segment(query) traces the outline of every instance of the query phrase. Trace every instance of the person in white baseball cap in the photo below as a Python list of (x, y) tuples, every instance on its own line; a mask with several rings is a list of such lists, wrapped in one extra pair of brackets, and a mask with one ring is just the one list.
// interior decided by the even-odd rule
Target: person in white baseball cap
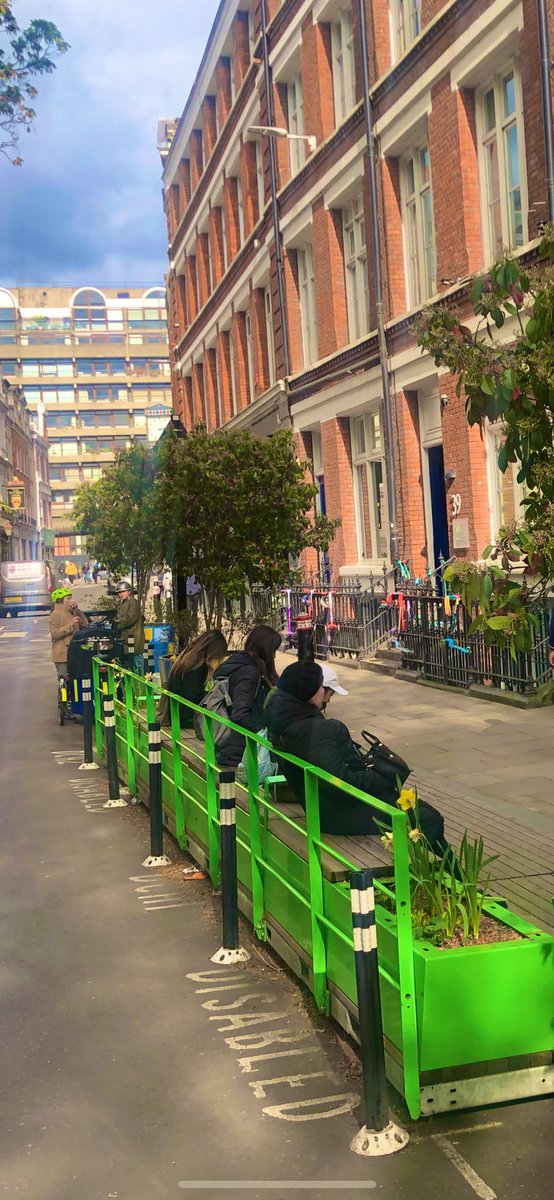
[(340, 685), (336, 671), (333, 667), (326, 663), (322, 664), (323, 680), (324, 698), (321, 704), (321, 710), (325, 711), (332, 697), (336, 693), (345, 697), (349, 694), (347, 690)]

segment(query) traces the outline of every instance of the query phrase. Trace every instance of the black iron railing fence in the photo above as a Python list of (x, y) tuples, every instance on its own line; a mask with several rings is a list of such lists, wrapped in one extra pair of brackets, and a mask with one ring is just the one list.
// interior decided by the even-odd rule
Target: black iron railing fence
[(466, 689), (475, 684), (525, 694), (533, 693), (552, 676), (548, 661), (548, 611), (546, 605), (535, 609), (539, 623), (531, 651), (519, 653), (514, 660), (508, 649), (487, 648), (482, 634), (467, 636), (471, 618), (458, 600), (429, 590), (437, 586), (433, 580), (423, 580), (419, 588), (406, 579), (404, 588), (398, 586), (397, 578), (384, 572), (383, 576), (370, 580), (363, 589), (359, 579), (342, 579), (331, 587), (313, 579), (302, 586), (295, 586), (277, 591), (254, 589), (246, 602), (255, 620), (268, 622), (278, 629), (290, 646), (297, 646), (297, 618), (303, 615), (310, 619), (314, 631), (315, 653), (318, 658), (369, 658), (382, 647), (396, 647), (403, 668), (419, 673), (428, 680)]
[(309, 584), (284, 589), (276, 593), (260, 588), (251, 593), (252, 612), (257, 620), (265, 620), (278, 628), (291, 647), (297, 644), (297, 618), (303, 616), (310, 618), (314, 631), (316, 655), (323, 658), (330, 656), (358, 658), (368, 655), (387, 640), (392, 630), (394, 614), (384, 603), (384, 597), (362, 588), (359, 581), (344, 580), (332, 587)]
[(444, 597), (406, 596), (398, 622), (399, 628), (398, 639), (402, 652), (402, 666), (408, 669), (421, 672), (427, 679), (463, 688), (478, 684), (524, 694), (533, 693), (552, 676), (548, 661), (548, 636), (549, 614), (546, 606), (539, 606), (535, 610), (539, 625), (534, 634), (534, 643), (530, 651), (519, 653), (514, 660), (508, 649), (501, 649), (496, 646), (487, 648), (482, 634), (475, 634), (469, 637), (467, 632), (472, 618), (461, 604), (451, 600), (445, 607)]

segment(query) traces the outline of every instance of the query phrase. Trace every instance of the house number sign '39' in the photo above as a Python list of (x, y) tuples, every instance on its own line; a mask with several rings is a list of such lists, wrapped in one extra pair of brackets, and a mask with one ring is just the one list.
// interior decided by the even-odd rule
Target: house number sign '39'
[(460, 493), (453, 493), (450, 498), (451, 506), (451, 514), (452, 518), (456, 518), (460, 513), (462, 505), (462, 499)]

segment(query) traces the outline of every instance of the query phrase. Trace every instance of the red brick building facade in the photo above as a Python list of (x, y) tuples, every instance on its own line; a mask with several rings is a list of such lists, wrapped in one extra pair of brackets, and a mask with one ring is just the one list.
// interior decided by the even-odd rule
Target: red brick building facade
[[(169, 234), (170, 339), (174, 406), (188, 428), (198, 421), (269, 434), (280, 424), (292, 423), (300, 451), (311, 458), (322, 508), (343, 522), (330, 553), (334, 572), (366, 574), (390, 557), (389, 484), (395, 488), (399, 553), (417, 574), (443, 554), (478, 556), (502, 522), (517, 513), (521, 499), (514, 473), (500, 476), (495, 461), (501, 429), (470, 430), (453, 379), (419, 351), (410, 328), (422, 306), (446, 298), (465, 308), (470, 275), (485, 268), (505, 248), (532, 258), (548, 208), (536, 0), (364, 0), (371, 104), (377, 160), (377, 221), (371, 211), (358, 0), (265, 0), (267, 39), (263, 41), (262, 0), (225, 0), (220, 8), (192, 91), (179, 121), (160, 123), (164, 192)], [(381, 264), (392, 439), (388, 445), (377, 332), (376, 253)], [(284, 129), (295, 138), (255, 132), (264, 125)], [(554, 2), (547, 6), (554, 36)]]

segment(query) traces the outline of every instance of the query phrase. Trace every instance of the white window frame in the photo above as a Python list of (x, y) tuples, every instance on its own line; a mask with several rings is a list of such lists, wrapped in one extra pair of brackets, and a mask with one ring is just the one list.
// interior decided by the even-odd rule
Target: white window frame
[(247, 359), (249, 390), (249, 403), (253, 403), (255, 398), (255, 386), (254, 353), (255, 350), (252, 323), (250, 309), (245, 310), (245, 325), (246, 339)]
[(235, 368), (236, 370), (236, 359), (233, 332), (232, 328), (229, 332), (229, 357), (230, 365), (231, 387), (232, 411), (235, 416), (238, 411)]
[(395, 50), (395, 55), (397, 59), (405, 54), (416, 39), (420, 35), (422, 26), (421, 17), (422, 0), (393, 0), (392, 7), (393, 39)]
[(363, 196), (360, 192), (343, 211), (343, 233), (344, 261), (349, 332), (350, 341), (355, 341), (370, 331), (369, 285), (367, 259), (367, 250)]
[(301, 318), (304, 367), (308, 367), (318, 360), (318, 330), (313, 252), (312, 243), (307, 241), (297, 249), (298, 284)]
[(235, 177), (237, 181), (237, 197), (239, 226), (239, 236), (240, 244), (239, 248), (244, 244), (245, 236), (244, 215), (243, 196), (242, 181), (240, 171), (237, 171), (237, 175)]
[(334, 98), (335, 118), (336, 125), (341, 124), (356, 105), (356, 89), (354, 43), (352, 11), (350, 8), (342, 8), (338, 20), (331, 25), (332, 70)]
[(256, 162), (256, 169), (258, 196), (259, 217), (261, 218), (264, 214), (266, 201), (265, 200), (264, 168), (263, 165), (263, 152), (262, 145), (260, 140), (256, 140), (255, 144)]
[[(431, 172), (428, 144), (425, 140), (403, 157), (401, 164), (401, 187), (406, 275), (409, 307), (416, 308), (436, 292), (436, 242)], [(426, 154), (429, 162), (428, 179), (425, 178), (422, 159)], [(431, 236), (429, 237), (429, 215)]]
[[(478, 159), (479, 164), (484, 256), (487, 263), (494, 261), (505, 250), (514, 251), (525, 245), (528, 239), (528, 205), (524, 126), (523, 103), (520, 73), (516, 62), (507, 63), (506, 69), (494, 75), (477, 94)], [(521, 241), (517, 241), (512, 217), (510, 212), (507, 143), (508, 131), (516, 129), (519, 164), (519, 186), (521, 210)], [(492, 233), (491, 222), (491, 196), (489, 186), (488, 159), (487, 147), (496, 144), (499, 185), (500, 231), (501, 245), (497, 245)], [(504, 83), (512, 77), (514, 82), (515, 104), (514, 112), (506, 116), (504, 112)], [(486, 97), (492, 91), (494, 96), (495, 114), (495, 126), (488, 132), (486, 125)]]
[(271, 289), (268, 284), (264, 289), (264, 306), (266, 330), (267, 351), (268, 363), (269, 382), (271, 386), (276, 383), (276, 368), (272, 305), (271, 296)]
[[(356, 529), (359, 561), (381, 562), (390, 558), (386, 467), (384, 441), (383, 415), (381, 405), (375, 405), (368, 411), (350, 418), (353, 482)], [(367, 495), (371, 540), (371, 553), (367, 545), (364, 512), (364, 468), (367, 481)], [(379, 521), (379, 500), (376, 489), (381, 486), (381, 509)], [(377, 437), (376, 421), (378, 421), (379, 432)]]
[(528, 494), (528, 490), (523, 483), (518, 483), (517, 475), (521, 465), (517, 462), (508, 464), (507, 471), (503, 475), (498, 466), (498, 454), (504, 429), (501, 421), (487, 424), (486, 435), (491, 533), (491, 540), (495, 541), (498, 535), (499, 530), (511, 517), (502, 517), (502, 481), (511, 472), (514, 501), (514, 517), (516, 521), (524, 519), (525, 510), (522, 504), (524, 498)]
[[(290, 162), (292, 175), (297, 174), (304, 165), (306, 158), (306, 141), (302, 139), (305, 133), (304, 112), (303, 91), (301, 71), (297, 71), (292, 81), (287, 84), (288, 132), (296, 136), (290, 142)], [(297, 136), (301, 140), (296, 140)]]

